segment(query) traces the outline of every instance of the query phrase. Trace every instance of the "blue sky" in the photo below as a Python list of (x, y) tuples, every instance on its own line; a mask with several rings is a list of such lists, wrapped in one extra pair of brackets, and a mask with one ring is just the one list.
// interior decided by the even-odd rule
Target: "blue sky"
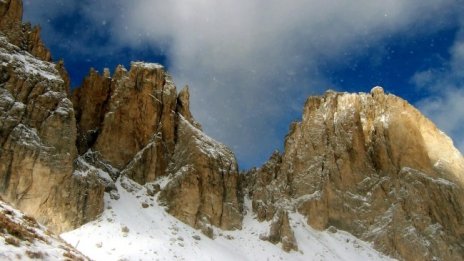
[(234, 151), (242, 168), (259, 165), (268, 158), (274, 149), (281, 149), (290, 122), (300, 118), (303, 104), (308, 95), (321, 94), (328, 89), (353, 92), (368, 91), (374, 86), (381, 85), (389, 92), (401, 96), (418, 107), (453, 138), (456, 146), (464, 151), (464, 69), (464, 2), (460, 0), (416, 0), (406, 1), (394, 0), (376, 1), (254, 0), (198, 0), (184, 1), (136, 0), (132, 1), (114, 0), (24, 0), (25, 19), (42, 27), (44, 40), (50, 48), (55, 59), (63, 58), (70, 74), (73, 86), (78, 86), (91, 66), (101, 71), (105, 66), (114, 69), (117, 64), (129, 65), (134, 60), (163, 63), (168, 69), (180, 89), (187, 83), (191, 88), (192, 111), (209, 135), (229, 145)]

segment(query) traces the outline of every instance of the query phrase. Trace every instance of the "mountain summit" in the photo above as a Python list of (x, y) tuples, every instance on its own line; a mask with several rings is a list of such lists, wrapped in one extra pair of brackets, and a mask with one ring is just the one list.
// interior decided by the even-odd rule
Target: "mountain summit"
[[(108, 68), (101, 73), (92, 68), (79, 88), (71, 91), (63, 62), (53, 63), (50, 54), (40, 39), (38, 28), (22, 23), (22, 2), (18, 0), (2, 0), (0, 6), (0, 193), (3, 209), (0, 218), (18, 230), (0, 228), (0, 249), (13, 254), (28, 248), (28, 241), (16, 232), (26, 230), (32, 224), (22, 226), (21, 219), (36, 220), (64, 238), (88, 257), (103, 260), (125, 258), (208, 259), (260, 259), (275, 258), (300, 260), (317, 259), (340, 259), (463, 260), (464, 253), (464, 159), (447, 136), (407, 102), (376, 87), (369, 93), (347, 93), (329, 92), (317, 97), (309, 97), (304, 107), (302, 121), (291, 124), (283, 153), (275, 152), (262, 167), (240, 173), (233, 152), (226, 146), (206, 135), (190, 112), (189, 91), (187, 86), (179, 92), (163, 65), (133, 61), (129, 70), (119, 65), (111, 75)], [(67, 245), (65, 251), (51, 251), (52, 255), (67, 255), (84, 256)], [(33, 221), (38, 233), (45, 229)], [(53, 237), (54, 246), (65, 244)]]
[(285, 150), (282, 154), (276, 153), (263, 167), (251, 171), (244, 176), (246, 189), (253, 202), (253, 208), (260, 220), (271, 220), (281, 213), (296, 211), (304, 215), (311, 227), (322, 230), (332, 227), (347, 231), (364, 240), (371, 241), (378, 250), (394, 257), (406, 260), (458, 260), (463, 257), (464, 215), (464, 160), (449, 138), (419, 112), (405, 101), (393, 95), (385, 94), (381, 87), (374, 87), (370, 93), (353, 94), (329, 92), (320, 97), (310, 97), (305, 104), (302, 121), (292, 125), (285, 141)]

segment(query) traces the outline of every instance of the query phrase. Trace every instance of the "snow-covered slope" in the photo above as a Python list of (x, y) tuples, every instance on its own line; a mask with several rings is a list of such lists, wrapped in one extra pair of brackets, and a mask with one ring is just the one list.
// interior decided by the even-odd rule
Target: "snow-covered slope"
[[(105, 211), (99, 219), (87, 224), (76, 230), (60, 235), (66, 241), (91, 258), (97, 260), (235, 260), (391, 260), (376, 251), (367, 243), (359, 240), (346, 232), (318, 232), (306, 225), (305, 218), (296, 213), (290, 215), (291, 223), (301, 251), (286, 253), (279, 246), (260, 239), (260, 236), (265, 236), (268, 232), (270, 224), (265, 222), (261, 223), (253, 218), (249, 200), (245, 204), (247, 213), (242, 230), (234, 231), (223, 231), (215, 228), (215, 239), (211, 239), (166, 213), (163, 207), (157, 203), (156, 197), (148, 196), (146, 186), (153, 186), (153, 184), (141, 186), (122, 176), (116, 183), (119, 194), (119, 199), (111, 199), (109, 194), (105, 194)], [(156, 182), (162, 187), (168, 182), (165, 178)]]
[(66, 243), (61, 239), (55, 236), (44, 227), (36, 222), (35, 219), (22, 213), (0, 200), (0, 260), (87, 260), (87, 258)]

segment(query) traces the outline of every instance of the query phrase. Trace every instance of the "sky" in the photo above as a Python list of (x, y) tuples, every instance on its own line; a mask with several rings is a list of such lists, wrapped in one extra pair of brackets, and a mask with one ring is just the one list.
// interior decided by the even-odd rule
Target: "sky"
[(321, 95), (328, 89), (353, 92), (367, 92), (374, 86), (381, 85), (388, 92), (403, 97), (429, 117), (445, 132), (453, 138), (456, 147), (464, 152), (464, 44), (464, 0), (378, 0), (325, 0), (220, 0), (132, 0), (24, 0), (24, 19), (42, 27), (42, 38), (51, 50), (54, 59), (63, 59), (71, 77), (73, 87), (79, 86), (91, 66), (101, 71), (106, 67), (113, 69), (119, 64), (129, 67), (131, 61), (138, 60), (161, 63), (168, 69), (179, 89), (186, 85), (190, 86), (192, 112), (207, 134), (231, 147), (242, 169), (261, 165), (275, 149), (281, 150), (290, 123), (300, 119), (304, 102), (309, 95)]

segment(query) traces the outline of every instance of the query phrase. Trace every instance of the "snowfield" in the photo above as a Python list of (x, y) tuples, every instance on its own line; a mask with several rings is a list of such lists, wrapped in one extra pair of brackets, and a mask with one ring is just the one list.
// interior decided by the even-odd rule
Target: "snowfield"
[(254, 219), (251, 210), (251, 202), (247, 200), (245, 206), (247, 213), (244, 218), (243, 230), (237, 231), (223, 231), (215, 228), (215, 239), (211, 239), (168, 214), (163, 207), (158, 204), (156, 196), (152, 197), (148, 196), (145, 188), (122, 176), (116, 183), (119, 194), (119, 199), (111, 199), (109, 194), (105, 192), (105, 210), (101, 217), (75, 230), (61, 235), (63, 239), (89, 257), (96, 260), (222, 260), (332, 260), (392, 260), (373, 249), (369, 243), (364, 242), (345, 232), (316, 231), (307, 226), (304, 217), (296, 213), (290, 215), (291, 222), (300, 250), (296, 252), (285, 253), (279, 246), (260, 239), (260, 235), (267, 235), (270, 225), (266, 222), (261, 223)]

